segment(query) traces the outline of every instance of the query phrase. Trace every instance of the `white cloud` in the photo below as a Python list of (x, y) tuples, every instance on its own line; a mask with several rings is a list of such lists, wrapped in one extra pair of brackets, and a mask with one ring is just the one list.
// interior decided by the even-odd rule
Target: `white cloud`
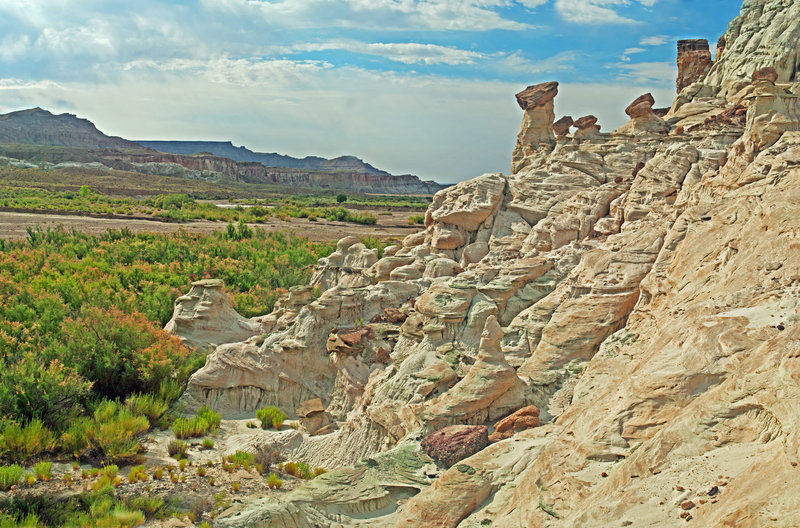
[(488, 55), (478, 52), (431, 44), (411, 43), (369, 43), (343, 39), (319, 43), (309, 43), (297, 44), (289, 48), (291, 52), (341, 50), (356, 53), (383, 57), (395, 61), (407, 64), (423, 63), (428, 65), (435, 64), (446, 64), (450, 65), (467, 64), (473, 64), (477, 61), (485, 59)]
[[(617, 8), (631, 5), (633, 0), (556, 0), (556, 9), (563, 18), (570, 22), (585, 24), (636, 24), (636, 20), (622, 16), (618, 13)], [(658, 0), (635, 0), (644, 7), (651, 7), (656, 4)]]
[(640, 53), (647, 51), (646, 49), (637, 47), (631, 47), (633, 48), (628, 48), (623, 51), (623, 55), (628, 55)]
[(30, 81), (14, 78), (0, 78), (0, 90), (14, 91), (19, 90), (38, 90), (57, 89), (62, 87), (57, 83), (49, 80), (37, 81)]
[[(336, 27), (348, 27), (381, 30), (404, 29), (425, 29), (441, 31), (484, 31), (497, 29), (516, 30), (532, 29), (530, 25), (502, 17), (495, 9), (510, 5), (510, 0), (279, 0), (275, 1), (259, 0), (201, 0), (201, 6), (210, 11), (221, 11), (238, 15), (249, 13), (261, 17), (270, 25), (297, 28)], [(541, 0), (525, 0), (532, 5), (541, 5)]]
[(634, 82), (643, 85), (657, 83), (655, 84), (672, 83), (677, 77), (677, 66), (669, 62), (644, 62), (632, 64), (619, 64), (618, 66), (624, 70), (622, 77), (630, 79)]
[(639, 44), (645, 46), (660, 46), (665, 44), (672, 40), (671, 36), (663, 35), (656, 35), (643, 38), (640, 40)]
[(550, 0), (516, 0), (516, 4), (517, 3), (531, 9), (538, 7), (547, 3)]
[(517, 50), (500, 60), (499, 65), (500, 69), (508, 71), (509, 70), (531, 74), (552, 73), (573, 70), (575, 62), (579, 56), (573, 51), (565, 51), (551, 57), (539, 60), (531, 60), (524, 57), (521, 51)]

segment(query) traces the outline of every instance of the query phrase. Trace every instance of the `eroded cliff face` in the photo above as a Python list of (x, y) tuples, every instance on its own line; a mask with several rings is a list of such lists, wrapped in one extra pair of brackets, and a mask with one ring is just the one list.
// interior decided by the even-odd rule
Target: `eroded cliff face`
[[(684, 526), (792, 526), (800, 516), (800, 426), (800, 216), (800, 122), (798, 84), (764, 61), (775, 69), (755, 73), (733, 98), (721, 93), (737, 79), (712, 68), (703, 82), (686, 87), (663, 119), (652, 111), (652, 97), (642, 96), (627, 107), (631, 122), (610, 134), (600, 133), (591, 115), (578, 120), (577, 132), (554, 131), (539, 115), (525, 117), (515, 153), (513, 175), (488, 174), (437, 193), (426, 215), (425, 230), (386, 250), (381, 260), (356, 239), (343, 239), (332, 256), (321, 261), (313, 283), (326, 291), (271, 316), (282, 325), (265, 337), (219, 347), (189, 384), (189, 400), (244, 415), (269, 402), (291, 411), (317, 397), (339, 428), (325, 434), (297, 433), (281, 447), (288, 455), (338, 469), (283, 497), (242, 505), (219, 521), (222, 526)], [(447, 469), (436, 465), (418, 445), (425, 436), (448, 425), (489, 426), (523, 408), (538, 419)], [(741, 19), (769, 12), (775, 21), (797, 11), (793, 1), (749, 1)], [(734, 22), (722, 56), (735, 63), (745, 32)], [(538, 86), (517, 99), (539, 110), (556, 87)], [(780, 63), (785, 53), (772, 40), (753, 48)], [(783, 33), (793, 34), (800, 21), (796, 16)]]

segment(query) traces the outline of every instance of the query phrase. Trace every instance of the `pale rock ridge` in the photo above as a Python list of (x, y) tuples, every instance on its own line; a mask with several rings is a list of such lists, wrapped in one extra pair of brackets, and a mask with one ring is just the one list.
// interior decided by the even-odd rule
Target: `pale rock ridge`
[(791, 0), (752, 0), (744, 3), (740, 15), (730, 23), (724, 36), (725, 42), (721, 58), (718, 58), (702, 82), (711, 87), (716, 95), (724, 98), (733, 96), (740, 90), (748, 85), (752, 72), (765, 67), (774, 67), (778, 74), (778, 83), (793, 83), (800, 82), (798, 75), (800, 68), (800, 50), (796, 44), (800, 39), (800, 27), (797, 23), (800, 18), (800, 4)]
[[(800, 122), (795, 91), (764, 72), (734, 101), (714, 98), (712, 86), (697, 82), (683, 91), (664, 120), (669, 135), (632, 131), (600, 135), (590, 117), (580, 123), (592, 134), (561, 135), (537, 154), (524, 155), (522, 169), (508, 177), (490, 173), (437, 194), (426, 216), (426, 227), (365, 269), (364, 251), (345, 241), (340, 253), (362, 263), (354, 278), (334, 273), (335, 262), (321, 261), (318, 273), (331, 288), (304, 307), (286, 329), (259, 340), (220, 347), (191, 381), (187, 398), (234, 410), (252, 409), (254, 402), (279, 401), (289, 410), (314, 397), (341, 427), (330, 434), (297, 437), (287, 449), (290, 454), (327, 467), (348, 466), (283, 497), (242, 506), (219, 522), (224, 526), (602, 526), (611, 525), (684, 526), (689, 515), (696, 520), (689, 525), (758, 527), (800, 515), (797, 487), (800, 399), (800, 285), (800, 227), (795, 213), (800, 205)], [(417, 448), (425, 433), (447, 424), (485, 426), (530, 404), (537, 406), (542, 426), (516, 432), (446, 470), (437, 467)], [(632, 119), (648, 116), (653, 104), (646, 95), (629, 108)], [(355, 320), (375, 318), (368, 328), (350, 328)], [(779, 11), (794, 9), (792, 4), (767, 2)], [(719, 64), (735, 50), (730, 39)], [(258, 387), (249, 400), (241, 394)]]

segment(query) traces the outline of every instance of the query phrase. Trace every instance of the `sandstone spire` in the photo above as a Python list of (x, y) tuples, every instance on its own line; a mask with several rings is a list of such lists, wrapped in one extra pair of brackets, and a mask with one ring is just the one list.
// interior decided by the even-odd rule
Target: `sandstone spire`
[(553, 125), (555, 118), (553, 101), (558, 92), (558, 82), (547, 82), (529, 87), (515, 95), (519, 106), (525, 111), (512, 158), (512, 172), (516, 173), (525, 166), (525, 158), (543, 145), (550, 149), (554, 143)]

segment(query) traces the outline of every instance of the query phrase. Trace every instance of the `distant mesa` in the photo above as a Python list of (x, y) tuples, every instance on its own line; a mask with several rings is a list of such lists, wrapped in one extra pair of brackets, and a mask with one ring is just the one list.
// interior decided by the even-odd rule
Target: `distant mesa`
[(67, 113), (56, 115), (41, 108), (37, 107), (32, 109), (18, 111), (0, 115), (0, 143), (13, 143), (37, 145), (89, 148), (142, 148), (137, 143), (122, 138), (109, 136), (99, 131), (91, 121), (79, 118), (72, 114)]
[[(6, 144), (4, 151), (8, 157), (23, 156), (24, 162), (37, 156), (39, 162), (58, 163), (64, 162), (87, 163), (106, 168), (227, 183), (270, 184), (342, 191), (394, 194), (433, 194), (447, 186), (431, 181), (422, 181), (416, 176), (408, 174), (396, 176), (375, 167), (354, 156), (342, 156), (332, 159), (310, 156), (301, 159), (275, 153), (258, 153), (243, 147), (236, 147), (230, 142), (202, 141), (146, 141), (136, 142), (103, 134), (91, 121), (66, 113), (57, 115), (38, 107), (0, 115), (0, 144)], [(61, 148), (57, 151), (32, 153), (30, 148), (16, 148), (21, 145)]]
[(308, 156), (304, 158), (297, 158), (276, 153), (265, 153), (255, 152), (243, 147), (235, 147), (232, 142), (214, 141), (159, 141), (143, 140), (136, 143), (161, 152), (188, 155), (204, 153), (228, 158), (238, 162), (256, 162), (269, 167), (278, 167), (330, 171), (349, 171), (390, 176), (388, 172), (378, 169), (354, 156), (342, 156), (330, 159), (314, 156)]

